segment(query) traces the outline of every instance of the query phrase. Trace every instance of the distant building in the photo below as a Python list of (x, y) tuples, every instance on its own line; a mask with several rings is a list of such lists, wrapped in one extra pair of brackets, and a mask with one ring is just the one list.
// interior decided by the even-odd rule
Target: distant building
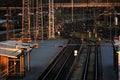
[(8, 20), (8, 23), (7, 20), (0, 20), (0, 30), (3, 31), (1, 30), (6, 30), (6, 27), (9, 26), (10, 28), (9, 29), (17, 28), (21, 28), (19, 27), (21, 26), (19, 21), (15, 20)]

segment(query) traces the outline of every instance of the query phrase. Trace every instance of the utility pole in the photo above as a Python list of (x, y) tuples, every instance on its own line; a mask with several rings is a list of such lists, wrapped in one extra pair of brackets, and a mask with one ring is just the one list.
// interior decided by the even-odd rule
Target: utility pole
[(43, 6), (42, 8), (43, 4), (42, 6), (42, 0), (40, 0), (40, 5), (41, 3), (40, 8), (41, 12), (40, 10), (41, 15), (40, 13), (41, 17), (40, 15), (41, 19), (40, 17), (41, 21), (41, 31), (42, 41), (43, 43), (43, 37), (44, 39), (43, 34)]
[(114, 16), (115, 14), (115, 37), (117, 37), (117, 31), (118, 21), (118, 17), (116, 15), (117, 12), (115, 12)]
[(37, 40), (39, 30), (37, 29), (39, 28), (38, 23), (38, 0), (36, 0), (36, 21), (35, 25), (36, 23), (35, 30), (35, 44), (36, 42), (36, 38)]
[(109, 13), (110, 17), (110, 41), (112, 41), (112, 25), (111, 23), (112, 19), (111, 21), (112, 13), (111, 12)]
[(51, 38), (55, 38), (55, 34), (54, 25), (54, 1), (53, 0), (49, 0), (49, 29), (48, 38), (50, 39)]
[[(97, 38), (97, 25), (96, 12), (96, 6), (93, 7), (95, 7), (94, 10), (94, 30), (93, 31), (95, 35), (95, 38)], [(95, 0), (94, 3), (98, 2)]]
[(94, 8), (94, 28), (95, 38), (97, 38), (97, 23), (96, 16), (96, 12)]
[(6, 38), (8, 41), (9, 37), (9, 13), (8, 15), (9, 11), (7, 6), (7, 14), (5, 15), (6, 17), (6, 27), (7, 31)]

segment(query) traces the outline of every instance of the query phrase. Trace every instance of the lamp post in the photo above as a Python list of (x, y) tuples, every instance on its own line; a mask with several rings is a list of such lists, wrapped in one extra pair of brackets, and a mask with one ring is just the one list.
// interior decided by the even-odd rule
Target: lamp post
[(109, 13), (110, 17), (110, 42), (112, 39), (112, 29), (111, 18), (111, 13)]
[(115, 16), (115, 27), (116, 25), (115, 32), (115, 37), (117, 37), (117, 31), (118, 21), (118, 17)]
[(115, 24), (115, 37), (117, 37), (117, 31), (118, 21), (118, 17), (116, 15), (117, 13), (116, 10), (114, 14), (115, 18), (114, 17), (115, 21), (114, 20)]

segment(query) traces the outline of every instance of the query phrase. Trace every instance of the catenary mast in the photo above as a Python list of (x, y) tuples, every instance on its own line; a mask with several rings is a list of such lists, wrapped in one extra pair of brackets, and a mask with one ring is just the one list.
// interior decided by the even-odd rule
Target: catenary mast
[(51, 38), (55, 38), (54, 23), (54, 1), (53, 0), (49, 0), (49, 31), (48, 38), (50, 39)]

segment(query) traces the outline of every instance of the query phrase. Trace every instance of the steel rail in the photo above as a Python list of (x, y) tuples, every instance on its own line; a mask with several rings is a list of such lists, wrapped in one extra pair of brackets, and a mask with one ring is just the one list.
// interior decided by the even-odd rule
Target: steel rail
[(93, 80), (98, 80), (98, 47), (95, 47), (95, 79)]
[(92, 47), (88, 46), (87, 53), (86, 62), (85, 60), (85, 65), (83, 73), (82, 80), (86, 80), (87, 76), (88, 69), (89, 65), (89, 61), (90, 57), (91, 48)]
[[(69, 72), (69, 68), (70, 69), (74, 61), (74, 57), (72, 53), (73, 53), (74, 49), (78, 49), (75, 47), (79, 47), (77, 46), (66, 46), (66, 49), (64, 51), (60, 52), (58, 57), (56, 57), (56, 59), (50, 64), (51, 65), (47, 67), (50, 67), (44, 71), (43, 72), (38, 79), (39, 80), (43, 80), (52, 79), (57, 80), (55, 79), (59, 80), (63, 79), (64, 77), (64, 80)], [(75, 42), (69, 41), (68, 44), (71, 44)], [(67, 70), (63, 70), (66, 68), (67, 68)]]
[[(76, 63), (76, 57), (74, 56), (73, 55), (74, 50), (80, 50), (80, 46), (77, 45), (73, 47), (69, 53), (69, 54), (61, 68), (54, 79), (55, 80), (68, 80), (68, 76), (70, 75), (71, 70), (74, 63), (75, 61)], [(78, 41), (80, 40), (75, 40), (76, 45), (77, 44), (79, 44), (82, 43)], [(67, 66), (67, 71), (66, 69)], [(79, 52), (78, 53), (79, 55)], [(65, 69), (65, 70), (64, 71), (64, 69)]]
[(55, 80), (61, 79), (59, 77), (64, 67), (68, 62), (70, 58), (70, 56), (71, 56), (74, 49), (75, 48), (73, 48), (70, 53), (70, 55), (68, 55), (67, 59), (66, 59), (58, 73), (55, 78)]
[(65, 55), (66, 51), (71, 47), (66, 47), (65, 50), (59, 53), (57, 54), (59, 54), (55, 59), (48, 67), (49, 68), (45, 70), (47, 71), (45, 71), (40, 75), (39, 80), (45, 80), (47, 78), (51, 71), (56, 69), (56, 67), (61, 66), (57, 64), (61, 62), (61, 61), (64, 62), (61, 60), (65, 60), (61, 57), (65, 57), (63, 58), (67, 57), (65, 56), (66, 54)]
[[(63, 54), (59, 56), (56, 60), (52, 66), (48, 71), (44, 77), (43, 76), (42, 80), (45, 80), (52, 70), (55, 69), (56, 66), (63, 56), (65, 54)], [(68, 48), (67, 46), (67, 49), (64, 49), (66, 50), (62, 53), (66, 52), (66, 51)]]
[[(67, 75), (66, 80), (69, 80), (71, 73), (72, 75), (72, 70), (73, 70), (76, 63), (75, 59), (72, 66), (70, 69), (68, 74)], [(79, 46), (78, 53), (77, 60), (79, 56), (80, 56), (81, 52), (83, 49), (81, 48), (83, 48), (82, 44), (80, 45)], [(81, 43), (81, 42), (80, 41), (80, 43)], [(78, 42), (78, 44), (79, 44), (79, 43)]]

